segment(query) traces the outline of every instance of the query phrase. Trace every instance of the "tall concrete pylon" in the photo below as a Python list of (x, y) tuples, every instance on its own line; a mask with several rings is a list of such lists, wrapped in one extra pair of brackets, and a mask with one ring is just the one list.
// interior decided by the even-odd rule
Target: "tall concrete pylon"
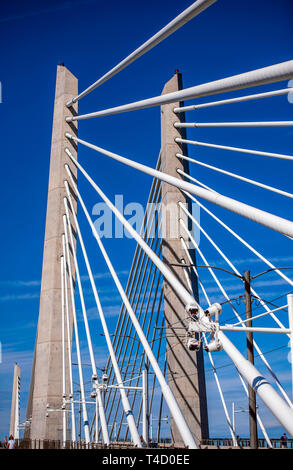
[(14, 369), (13, 385), (12, 396), (11, 409), (10, 426), (9, 435), (12, 435), (15, 439), (19, 439), (19, 424), (20, 402), (20, 386), (21, 374), (20, 367), (15, 362)]
[[(66, 132), (77, 135), (77, 128), (76, 123), (66, 123), (65, 117), (77, 114), (77, 103), (68, 109), (66, 103), (78, 94), (78, 80), (64, 65), (58, 65), (57, 71), (52, 134), (49, 181), (42, 274), (39, 315), (36, 341), (30, 391), (27, 410), (27, 420), (31, 420), (30, 428), (26, 428), (25, 436), (34, 439), (62, 439), (62, 413), (57, 411), (50, 411), (47, 417), (47, 405), (52, 409), (60, 409), (62, 404), (62, 334), (60, 258), (62, 254), (62, 242), (61, 238), (64, 231), (62, 218), (65, 212), (63, 199), (66, 194), (64, 187), (64, 180), (68, 178), (64, 166), (66, 162), (75, 176), (77, 176), (76, 168), (63, 149), (68, 148), (73, 156), (77, 159), (77, 149), (74, 143), (65, 137)], [(70, 328), (72, 333), (72, 312), (70, 312), (71, 323)], [(68, 352), (68, 344), (66, 340), (66, 349)], [(68, 365), (68, 357), (65, 364)]]
[[(183, 321), (186, 317), (185, 306), (169, 284), (164, 280), (164, 310), (168, 334), (167, 345), (168, 381), (171, 389), (175, 396), (189, 427), (197, 442), (208, 437), (208, 420), (203, 355), (202, 349), (197, 352), (186, 349), (185, 338), (181, 338), (182, 332), (182, 327), (187, 325)], [(190, 204), (185, 195), (177, 188), (162, 181), (162, 224), (164, 232), (162, 236), (162, 247), (163, 259), (170, 267), (183, 284), (189, 289), (183, 268), (171, 265), (181, 263), (183, 259), (186, 264), (190, 264), (181, 242), (180, 236), (188, 243), (186, 233), (180, 228), (179, 217), (186, 219), (183, 211), (179, 211), (178, 202)], [(176, 137), (185, 138), (185, 133), (174, 127), (174, 121), (184, 121), (184, 113), (174, 114), (173, 109), (180, 106), (180, 103), (172, 103), (161, 106), (161, 171), (176, 177), (183, 178), (177, 172), (177, 168), (189, 174), (188, 162), (177, 158), (175, 153), (182, 153), (186, 155), (187, 149), (174, 141)], [(182, 89), (182, 75), (176, 71), (174, 76), (167, 82), (161, 94), (170, 93)], [(175, 445), (184, 445), (180, 433), (171, 417), (171, 429), (172, 439)], [(189, 273), (192, 281), (193, 293), (198, 301), (197, 280)], [(193, 249), (189, 251), (195, 264), (195, 254)], [(186, 226), (190, 226), (187, 220)]]

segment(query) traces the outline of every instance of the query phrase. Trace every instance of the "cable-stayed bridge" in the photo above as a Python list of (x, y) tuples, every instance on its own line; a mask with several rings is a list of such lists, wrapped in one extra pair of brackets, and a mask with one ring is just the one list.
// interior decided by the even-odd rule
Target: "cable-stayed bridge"
[[(63, 65), (58, 66), (55, 99), (39, 319), (25, 432), (25, 437), (35, 440), (60, 440), (65, 447), (67, 441), (77, 442), (81, 436), (87, 445), (130, 442), (137, 447), (148, 445), (150, 440), (160, 441), (169, 426), (172, 445), (197, 449), (209, 436), (209, 406), (205, 367), (209, 363), (229, 434), (236, 447), (235, 413), (229, 410), (221, 382), (221, 372), (216, 365), (217, 355), (224, 355), (232, 364), (249, 407), (250, 447), (256, 447), (260, 431), (269, 448), (272, 443), (257, 403), (262, 402), (289, 435), (293, 434), (292, 394), (279, 380), (278, 366), (271, 365), (259, 338), (269, 337), (273, 350), (275, 337), (285, 337), (292, 357), (293, 300), (289, 266), (280, 266), (273, 261), (278, 255), (278, 246), (273, 246), (271, 256), (267, 257), (255, 247), (253, 237), (248, 239), (240, 232), (243, 225), (252, 222), (263, 230), (263, 238), (275, 232), (280, 243), (288, 243), (293, 236), (293, 222), (280, 209), (280, 214), (262, 209), (247, 196), (248, 188), (257, 187), (279, 198), (281, 209), (284, 198), (292, 199), (293, 194), (282, 189), (282, 184), (270, 185), (259, 175), (244, 176), (226, 168), (209, 164), (203, 149), (213, 149), (220, 157), (223, 150), (238, 158), (257, 158), (276, 162), (276, 172), (281, 175), (283, 162), (293, 159), (291, 155), (233, 145), (221, 142), (197, 140), (192, 128), (276, 128), (293, 126), (293, 121), (213, 121), (212, 111), (217, 107), (234, 107), (249, 101), (253, 113), (253, 104), (259, 100), (280, 99), (291, 92), (286, 82), (293, 78), (293, 61), (278, 63), (184, 89), (179, 71), (166, 83), (160, 95), (87, 114), (78, 114), (78, 102), (110, 79), (205, 10), (213, 7), (214, 0), (198, 0), (132, 53), (86, 89), (78, 94), (78, 79)], [(89, 141), (82, 139), (84, 123), (80, 121), (157, 107), (161, 122), (161, 145), (151, 167), (132, 156), (122, 155), (101, 147), (94, 137)], [(141, 228), (137, 229), (107, 196), (99, 179), (98, 162), (96, 174), (90, 174), (78, 153), (85, 147), (113, 161), (113, 172), (118, 172), (121, 165), (149, 176), (151, 186)], [(81, 179), (88, 184), (137, 244), (125, 289), (115, 267), (115, 260), (107, 250), (77, 183)], [(270, 274), (288, 285), (287, 294), (279, 306), (263, 298), (254, 287), (254, 276), (248, 267), (244, 273), (223, 246), (224, 237), (245, 248), (247, 255), (261, 261), (264, 274)], [(86, 221), (121, 298), (121, 307), (115, 330), (111, 332), (92, 266), (92, 260), (96, 253), (89, 252), (80, 219)], [(85, 268), (101, 326), (100, 334), (108, 349), (102, 370), (96, 365), (101, 362), (96, 352), (96, 333), (90, 326), (82, 273)], [(225, 181), (220, 192), (210, 185), (208, 178), (203, 182), (190, 175), (190, 165), (207, 169), (218, 175), (219, 181)], [(222, 279), (222, 273), (238, 281), (238, 293), (232, 296)], [(239, 183), (239, 198), (230, 197), (225, 177)], [(225, 220), (225, 211), (233, 213), (240, 230), (235, 230)], [(202, 239), (216, 251), (218, 262), (212, 264)], [(81, 335), (85, 335), (89, 365), (84, 365)], [(73, 347), (77, 360), (78, 393), (75, 386)], [(201, 121), (199, 112), (205, 108), (210, 113), (207, 122)], [(211, 223), (222, 230), (222, 236), (212, 236)], [(255, 355), (262, 361), (266, 374), (254, 365)], [(279, 82), (281, 88), (270, 90), (262, 87)], [(244, 299), (242, 312), (236, 307), (238, 299)], [(254, 315), (252, 302), (258, 302), (259, 311)], [(212, 280), (214, 291), (212, 296), (207, 286)], [(245, 348), (239, 345), (239, 335), (245, 343)], [(90, 386), (85, 382), (90, 368)], [(288, 361), (287, 370), (292, 375), (291, 366)], [(80, 307), (82, 322), (77, 316)], [(196, 104), (186, 105), (190, 99)]]

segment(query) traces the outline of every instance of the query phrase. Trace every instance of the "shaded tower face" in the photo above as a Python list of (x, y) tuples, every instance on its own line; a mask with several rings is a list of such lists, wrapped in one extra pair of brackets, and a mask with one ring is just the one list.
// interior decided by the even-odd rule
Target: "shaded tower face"
[[(164, 303), (166, 326), (169, 327), (175, 324), (178, 328), (172, 329), (172, 334), (167, 339), (167, 355), (169, 384), (193, 435), (197, 442), (208, 437), (208, 420), (203, 358), (202, 348), (198, 352), (188, 350), (185, 343), (185, 339), (181, 337), (182, 333), (182, 326), (187, 326), (184, 322), (186, 315), (185, 306), (170, 286), (164, 281)], [(188, 227), (188, 221), (183, 211), (179, 211), (178, 202), (189, 205), (188, 201), (184, 194), (177, 188), (166, 183), (162, 182), (162, 225), (164, 229), (162, 240), (163, 261), (168, 264), (181, 282), (189, 290), (183, 268), (171, 265), (181, 263), (183, 259), (186, 264), (190, 263), (187, 257), (181, 241), (182, 237), (188, 247), (188, 238), (179, 221), (180, 216)], [(174, 127), (174, 122), (184, 119), (184, 113), (174, 114), (173, 109), (180, 106), (180, 102), (161, 106), (161, 171), (176, 177), (181, 178), (176, 169), (189, 173), (188, 163), (177, 158), (176, 153), (187, 155), (186, 148), (181, 148), (179, 144), (174, 141), (176, 137), (186, 137), (180, 131)], [(176, 71), (174, 76), (165, 85), (162, 94), (178, 91), (182, 88), (182, 75)], [(184, 445), (180, 434), (172, 418), (171, 420), (171, 434), (175, 445)], [(191, 277), (193, 292), (198, 301), (197, 282)], [(190, 252), (193, 258), (194, 265), (196, 261), (194, 252)]]

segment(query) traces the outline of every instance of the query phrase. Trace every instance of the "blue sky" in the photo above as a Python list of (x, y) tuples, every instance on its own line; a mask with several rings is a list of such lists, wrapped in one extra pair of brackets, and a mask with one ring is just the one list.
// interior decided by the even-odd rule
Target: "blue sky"
[[(188, 6), (192, 1), (145, 1), (105, 2), (89, 0), (39, 2), (27, 0), (7, 2), (1, 6), (0, 22), (2, 102), (0, 106), (1, 128), (1, 195), (2, 207), (0, 298), (2, 319), (0, 333), (3, 361), (0, 367), (0, 438), (8, 432), (13, 363), (18, 362), (22, 369), (22, 419), (25, 411), (37, 322), (43, 246), (56, 66), (62, 61), (79, 79), (80, 91), (101, 76)], [(289, 0), (237, 2), (230, 0), (219, 1), (158, 46), (80, 102), (81, 114), (161, 94), (165, 82), (179, 69), (186, 87), (292, 59), (292, 4)], [(82, 122), (79, 128), (80, 138), (155, 167), (160, 145), (160, 109), (154, 108), (136, 112)], [(126, 202), (146, 202), (151, 182), (149, 178), (89, 150), (80, 147), (79, 160), (111, 199), (117, 194), (123, 194)], [(289, 191), (292, 187), (291, 162), (243, 155), (208, 149), (189, 148), (189, 155), (212, 164)], [(187, 137), (214, 143), (292, 154), (292, 132), (291, 128), (262, 129), (227, 129), (190, 129)], [(292, 108), (286, 96), (187, 113), (186, 121), (292, 120)], [(227, 195), (290, 219), (292, 212), (290, 200), (216, 174), (209, 170), (194, 165), (191, 170), (192, 175)], [(277, 265), (292, 265), (290, 241), (271, 231), (207, 204), (219, 216)], [(208, 233), (212, 234), (241, 271), (249, 268), (254, 274), (265, 269), (251, 254), (207, 216), (202, 214), (202, 222)], [(105, 277), (106, 268), (89, 234), (88, 244), (98, 287), (103, 287), (102, 301), (109, 316), (109, 326), (113, 331), (120, 302), (109, 277)], [(105, 244), (125, 285), (135, 243), (125, 238), (121, 240), (106, 240)], [(274, 274), (257, 280), (255, 286), (265, 299), (275, 299), (291, 289)], [(223, 417), (217, 415), (218, 401), (207, 365), (211, 415), (211, 435), (220, 435), (229, 433), (222, 425)], [(246, 401), (235, 382), (230, 367), (223, 368), (223, 388), (230, 390), (229, 405), (234, 400), (245, 407)], [(270, 355), (272, 363), (278, 363), (285, 385), (290, 394), (290, 375), (285, 348)], [(90, 210), (98, 200), (97, 196), (80, 177), (79, 186)], [(233, 279), (220, 275), (231, 297), (239, 295), (242, 287)], [(262, 345), (267, 351), (286, 344), (287, 339), (279, 338), (261, 338)], [(201, 246), (210, 263), (220, 263), (218, 255), (202, 237)], [(206, 272), (202, 276), (214, 300), (223, 300)], [(278, 437), (282, 430), (268, 413), (264, 412), (272, 433)], [(254, 89), (250, 92), (265, 91), (286, 87), (287, 82)], [(240, 433), (247, 433), (243, 415), (239, 419)], [(216, 359), (223, 366), (230, 361), (221, 354)], [(89, 233), (85, 221), (81, 218), (82, 228)], [(231, 318), (231, 311), (225, 309), (225, 318)], [(104, 352), (104, 344), (96, 345)], [(236, 337), (239, 347), (245, 347)], [(94, 305), (89, 298), (89, 309)]]

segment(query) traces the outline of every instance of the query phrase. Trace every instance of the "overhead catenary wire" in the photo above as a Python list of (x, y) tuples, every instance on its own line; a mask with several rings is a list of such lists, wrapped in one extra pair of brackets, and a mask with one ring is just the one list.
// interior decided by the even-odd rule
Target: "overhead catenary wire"
[(174, 108), (173, 113), (177, 114), (188, 111), (201, 109), (209, 107), (235, 103), (243, 102), (256, 99), (260, 99), (292, 93), (293, 88), (287, 88), (283, 89), (267, 92), (254, 94), (233, 98), (204, 103), (197, 104), (193, 105)]
[[(213, 358), (210, 352), (208, 352), (208, 357), (213, 371), (214, 377), (216, 384), (220, 397), (224, 412), (228, 426), (229, 431), (231, 435), (233, 441), (233, 445), (236, 446), (237, 444), (236, 436), (231, 421), (226, 404), (226, 403), (220, 382), (216, 368), (214, 363)], [(188, 259), (190, 256), (184, 240), (181, 236), (181, 244), (182, 242), (184, 249), (186, 246), (186, 254), (188, 254)], [(204, 341), (205, 345), (209, 344), (208, 343), (207, 341), (206, 334), (205, 333), (202, 334)], [(192, 286), (189, 277), (186, 276), (189, 286), (190, 290), (192, 290)], [(207, 300), (209, 307), (211, 304), (209, 297), (207, 295)], [(197, 270), (196, 274), (198, 278)], [(206, 290), (205, 293), (206, 295)]]
[[(217, 369), (215, 366), (212, 355), (209, 351), (208, 354), (212, 368), (212, 371), (214, 375), (224, 410), (229, 429), (233, 440), (234, 445), (236, 445), (236, 440), (235, 431), (233, 428), (226, 405), (224, 397), (218, 376)], [(261, 428), (269, 447), (272, 447), (272, 445), (262, 421), (258, 412), (257, 415), (257, 419), (259, 423)], [(190, 259), (190, 255), (184, 239), (181, 237), (181, 242), (188, 258)], [(208, 304), (210, 307), (211, 302), (202, 283), (200, 282), (202, 288)], [(248, 397), (248, 390), (241, 375), (238, 373), (240, 379), (245, 392)], [(192, 266), (198, 278), (199, 279), (198, 273), (194, 266)], [(203, 332), (203, 337), (206, 344), (207, 344), (206, 336)]]
[(198, 0), (193, 3), (164, 27), (114, 67), (77, 96), (67, 103), (68, 107), (94, 90), (122, 70), (160, 43), (185, 24), (206, 9), (211, 5), (217, 1), (215, 0)]
[(235, 147), (210, 143), (206, 142), (198, 141), (176, 137), (175, 140), (177, 143), (181, 143), (193, 145), (197, 146), (208, 147), (218, 149), (233, 151), (241, 153), (244, 153), (252, 155), (262, 156), (281, 159), (289, 160), (293, 160), (293, 156), (289, 155), (282, 154), (269, 152), (261, 151), (250, 149)]
[[(236, 268), (234, 265), (228, 258), (214, 241), (201, 226), (198, 222), (192, 215), (184, 206), (183, 204), (179, 202), (179, 204), (181, 208), (185, 213), (193, 222), (200, 230), (210, 242), (218, 252), (221, 256), (227, 263), (238, 277), (241, 277), (240, 273)], [(269, 308), (266, 306), (267, 311), (280, 327), (284, 329), (285, 327)], [(256, 292), (252, 287), (251, 292), (258, 297), (258, 296)], [(182, 224), (184, 228), (186, 232), (186, 227), (183, 221), (180, 219), (181, 224)], [(199, 250), (199, 247), (197, 246), (196, 250)], [(190, 236), (191, 236), (189, 232), (188, 234)], [(226, 299), (229, 300), (229, 297)], [(209, 270), (211, 269), (210, 267)], [(264, 305), (265, 307), (265, 302)]]
[[(173, 176), (154, 169), (121, 156), (112, 152), (106, 150), (75, 137), (68, 133), (66, 133), (66, 137), (82, 144), (92, 149), (142, 172), (166, 182), (180, 189), (187, 191), (213, 203), (229, 210), (258, 223), (272, 229), (285, 235), (293, 238), (293, 222), (249, 205), (223, 195), (219, 193), (210, 191), (187, 182)], [(64, 149), (68, 155), (73, 161), (77, 162), (72, 155), (68, 148)], [(79, 163), (75, 164), (80, 168)]]
[[(232, 360), (239, 371), (248, 383), (257, 393), (266, 405), (290, 434), (293, 434), (293, 427), (292, 423), (293, 411), (279, 395), (269, 383), (264, 379), (260, 373), (238, 350), (223, 332), (219, 330), (218, 337), (225, 351)], [(106, 252), (104, 257), (111, 271), (117, 287), (124, 301), (127, 305), (129, 313), (140, 337), (147, 355), (161, 385), (164, 396), (170, 411), (185, 443), (191, 448), (198, 448), (174, 397), (171, 391), (167, 385), (164, 377), (156, 361), (152, 351), (144, 335), (131, 307), (114, 269), (110, 262)], [(71, 158), (75, 164), (91, 183), (102, 198), (128, 230), (141, 245), (145, 244), (139, 235), (124, 218), (82, 168), (72, 155)], [(193, 305), (197, 310), (200, 322), (208, 321), (201, 307), (194, 301)], [(73, 187), (81, 202), (82, 200), (76, 186), (72, 175), (68, 165), (65, 165)], [(175, 290), (176, 284), (172, 279), (168, 271), (164, 270), (162, 266), (162, 273)], [(98, 242), (99, 237), (86, 209), (82, 203), (85, 212), (89, 223)], [(147, 245), (145, 249), (153, 260), (157, 258)], [(185, 289), (184, 292), (184, 298), (190, 295)], [(160, 265), (160, 260), (157, 259), (155, 264)], [(70, 153), (67, 148), (66, 152), (70, 157)], [(182, 423), (178, 426), (179, 419)], [(170, 401), (174, 402), (171, 407)]]
[(189, 193), (187, 191), (186, 194), (207, 213), (239, 241), (253, 253), (262, 261), (275, 271), (274, 272), (284, 279), (287, 283), (293, 286), (293, 281), (289, 278), (271, 262), (266, 258), (257, 250), (232, 229), (226, 224), (210, 210), (204, 205)]
[[(226, 299), (229, 300), (229, 296), (217, 277), (212, 268), (209, 268), (209, 264), (204, 255), (202, 251), (199, 247), (195, 240), (182, 219), (180, 219), (180, 222), (192, 243), (197, 251), (200, 255), (215, 281)], [(274, 380), (275, 380), (277, 385), (284, 397), (290, 407), (293, 407), (292, 403), (279, 380), (266, 359), (262, 354), (262, 351), (254, 339), (253, 344)], [(200, 229), (218, 252), (229, 265), (238, 276), (240, 272), (235, 268), (234, 264), (226, 257), (222, 251), (218, 246), (209, 236), (198, 223), (194, 218), (187, 210), (182, 204), (181, 207), (184, 211)], [(271, 312), (270, 314), (274, 320), (278, 323), (280, 327), (284, 329), (284, 326), (277, 318), (264, 303), (264, 307)], [(239, 322), (242, 321), (240, 316), (234, 306), (230, 304), (233, 311)], [(254, 293), (256, 292), (253, 289), (250, 290)]]
[[(75, 183), (68, 165), (65, 166), (73, 188), (78, 197), (90, 226), (96, 239), (119, 292), (127, 308), (129, 314), (144, 348), (146, 354), (157, 377), (166, 401), (180, 432), (185, 445), (192, 449), (198, 447), (188, 426), (175, 398), (165, 379), (159, 366), (136, 317), (110, 260), (105, 250), (94, 225), (91, 220)], [(157, 257), (147, 246), (146, 250), (151, 258), (156, 259), (156, 264), (162, 268), (162, 274), (169, 279), (173, 279), (173, 274), (169, 275), (169, 270), (164, 269), (164, 264)], [(144, 247), (145, 245), (137, 232), (126, 222), (124, 218), (120, 216), (120, 221), (125, 224), (127, 229), (131, 234), (135, 232), (135, 237)], [(95, 185), (98, 192), (102, 198), (113, 211), (116, 215), (117, 210), (110, 202), (96, 185)], [(187, 302), (195, 300), (187, 291), (186, 292), (180, 290), (180, 293)], [(177, 281), (172, 283), (181, 288), (181, 283)], [(74, 164), (79, 164), (76, 160)]]
[(195, 86), (174, 92), (168, 93), (147, 99), (87, 114), (74, 116), (68, 116), (65, 121), (69, 122), (105, 116), (142, 109), (185, 100), (208, 96), (219, 93), (225, 93), (231, 91), (272, 83), (278, 81), (293, 79), (293, 60), (288, 61), (225, 78)]

